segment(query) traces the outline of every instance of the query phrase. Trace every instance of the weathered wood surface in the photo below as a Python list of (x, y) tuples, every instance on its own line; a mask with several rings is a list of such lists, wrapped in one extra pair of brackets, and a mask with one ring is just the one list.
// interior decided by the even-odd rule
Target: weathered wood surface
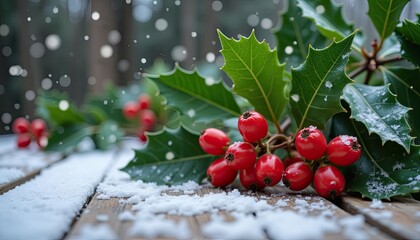
[(349, 196), (345, 197), (343, 197), (342, 203), (343, 209), (353, 214), (363, 214), (369, 223), (378, 227), (379, 229), (395, 238), (402, 239), (420, 239), (420, 202), (413, 199), (405, 198), (398, 198), (388, 202), (384, 201), (378, 208), (371, 208), (371, 201)]
[[(343, 230), (333, 233), (326, 233), (324, 239), (344, 239), (364, 237), (370, 239), (420, 239), (420, 202), (410, 198), (396, 198), (389, 202), (383, 201), (379, 208), (373, 207), (372, 202), (355, 197), (347, 196), (343, 197), (341, 202), (333, 203), (319, 197), (310, 189), (296, 193), (288, 190), (281, 186), (268, 188), (261, 192), (253, 193), (239, 188), (243, 195), (249, 195), (268, 203), (283, 211), (291, 211), (308, 216), (325, 216), (338, 221), (354, 215), (364, 215), (365, 222), (360, 230), (365, 235), (353, 236)], [(97, 197), (101, 194), (97, 192), (87, 200), (84, 208), (80, 210), (80, 215), (74, 219), (69, 231), (62, 237), (66, 239), (80, 239), (84, 232), (96, 226), (107, 225), (115, 235), (110, 236), (111, 239), (139, 239), (138, 235), (130, 232), (135, 221), (120, 218), (123, 212), (134, 214), (142, 209), (132, 210), (133, 205), (129, 203), (123, 198), (116, 198), (102, 199)], [(203, 234), (202, 227), (211, 221), (214, 213), (203, 213), (190, 216), (183, 216), (164, 214), (165, 218), (177, 222), (186, 222), (190, 232), (190, 239), (203, 239), (207, 237)], [(9, 191), (13, 191), (13, 187), (22, 184), (38, 174), (43, 169), (51, 167), (56, 161), (64, 159), (62, 155), (44, 155), (46, 164), (41, 168), (26, 172), (25, 176), (0, 186), (0, 194)], [(222, 193), (228, 191), (205, 186), (189, 194), (202, 196), (212, 193)], [(235, 214), (220, 209), (217, 214), (227, 222), (236, 221)], [(302, 208), (302, 203), (311, 205), (319, 202), (323, 206), (319, 208)], [(115, 163), (108, 173), (109, 175), (121, 166)], [(164, 194), (179, 195), (185, 193), (168, 191)], [(1, 154), (17, 154), (12, 152), (4, 152), (0, 146)], [(264, 238), (269, 239), (274, 238), (267, 233)], [(0, 168), (5, 167), (1, 165), (1, 157), (6, 155), (0, 155)]]

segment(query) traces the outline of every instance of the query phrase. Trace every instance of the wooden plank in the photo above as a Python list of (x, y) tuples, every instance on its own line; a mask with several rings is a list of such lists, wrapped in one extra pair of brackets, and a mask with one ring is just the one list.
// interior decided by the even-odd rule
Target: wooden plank
[[(61, 153), (46, 153), (30, 150), (17, 150), (10, 152), (5, 152), (0, 155), (0, 170), (7, 172), (8, 171), (19, 171), (23, 174), (20, 177), (4, 182), (0, 185), (0, 195), (22, 184), (36, 176), (44, 169), (49, 167), (55, 163), (65, 158), (65, 155)], [(29, 162), (31, 161), (36, 162), (36, 164)]]
[[(297, 212), (301, 215), (315, 217), (324, 216), (336, 222), (353, 217), (349, 214), (328, 201), (315, 195), (309, 190), (305, 192), (294, 193), (289, 191), (283, 187), (276, 187), (274, 188), (267, 188), (264, 192), (252, 193), (246, 191), (241, 194), (247, 195), (251, 195), (261, 200), (265, 200), (269, 203), (275, 206), (277, 204), (278, 209)], [(76, 239), (81, 236), (82, 229), (88, 226), (96, 226), (102, 223), (99, 216), (107, 216), (108, 219), (106, 223), (112, 231), (116, 234), (118, 239), (143, 239), (130, 235), (130, 230), (133, 225), (133, 221), (122, 221), (118, 218), (123, 211), (131, 211), (132, 205), (125, 202), (121, 203), (117, 198), (105, 199), (103, 200), (97, 199), (98, 194), (97, 192), (87, 207), (66, 238), (67, 239)], [(344, 225), (340, 225), (341, 230), (336, 233), (325, 233), (325, 239), (347, 239), (352, 237), (374, 239), (389, 239), (390, 237), (384, 234), (367, 224), (363, 224), (359, 229), (349, 229), (356, 231), (350, 232)], [(205, 213), (192, 216), (178, 216), (166, 214), (164, 218), (176, 222), (185, 221), (187, 222), (193, 239), (204, 239), (206, 238), (201, 231), (202, 227), (212, 221), (212, 213)], [(193, 194), (197, 194), (201, 196), (212, 193), (221, 193), (227, 190), (208, 187), (204, 187), (195, 191)], [(217, 214), (222, 217), (227, 222), (236, 221), (232, 214), (226, 211), (218, 211)], [(169, 190), (166, 194), (179, 195), (183, 193), (177, 192), (171, 193)], [(273, 238), (266, 234), (266, 239)]]
[[(292, 191), (283, 186), (278, 186), (271, 188), (266, 188), (263, 194), (259, 194), (259, 197), (267, 198), (268, 203), (282, 205), (286, 203), (287, 207), (281, 207), (282, 209), (296, 211), (305, 214), (305, 213), (309, 216), (323, 216), (335, 218), (337, 222), (352, 216), (352, 215), (338, 207), (333, 203), (325, 199), (318, 196), (313, 189), (309, 188), (299, 192)], [(362, 228), (357, 230), (359, 235), (360, 233), (363, 239), (390, 239), (390, 237), (382, 233), (377, 229), (366, 224)], [(333, 240), (338, 239), (361, 238), (356, 236), (350, 236), (347, 234), (357, 234), (355, 233), (347, 233), (342, 230), (337, 233), (327, 233), (324, 238)], [(305, 207), (307, 203), (310, 207)]]
[(376, 226), (384, 232), (395, 238), (402, 239), (416, 239), (420, 238), (420, 202), (413, 199), (403, 198), (399, 198), (390, 202), (385, 201), (379, 206), (380, 208), (373, 206), (371, 201), (349, 196), (343, 197), (342, 206), (347, 211), (354, 214), (363, 214), (368, 222), (374, 226)]

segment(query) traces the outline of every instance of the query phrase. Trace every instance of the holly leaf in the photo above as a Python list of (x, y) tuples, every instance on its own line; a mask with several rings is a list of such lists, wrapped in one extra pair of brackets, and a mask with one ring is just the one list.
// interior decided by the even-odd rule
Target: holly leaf
[(222, 82), (216, 82), (212, 79), (207, 79), (203, 77), (196, 71), (191, 72), (182, 69), (177, 65), (174, 70), (169, 73), (158, 76), (149, 75), (148, 78), (154, 81), (160, 90), (160, 94), (166, 98), (167, 104), (170, 107), (179, 110), (185, 118), (190, 118), (192, 124), (198, 122), (206, 124), (219, 119), (229, 118), (241, 115), (241, 111), (234, 99), (233, 95), (225, 86)]
[(381, 41), (388, 37), (394, 30), (399, 20), (402, 11), (405, 6), (410, 0), (368, 0), (369, 9), (368, 14), (380, 36)]
[(329, 0), (310, 1), (306, 0), (298, 0), (298, 5), (302, 10), (303, 16), (313, 21), (316, 26), (321, 33), (326, 37), (330, 39), (342, 40), (353, 32), (353, 26), (345, 21), (342, 15), (342, 9), (334, 4)]
[(80, 113), (74, 103), (64, 94), (57, 92), (59, 91), (54, 91), (48, 94), (43, 93), (38, 97), (36, 102), (37, 106), (37, 111), (38, 115), (53, 125), (68, 125), (86, 122), (84, 116)]
[(391, 84), (391, 89), (397, 96), (398, 101), (405, 106), (412, 108), (412, 110), (408, 112), (408, 119), (413, 131), (414, 136), (418, 138), (420, 137), (420, 78), (420, 72), (419, 68), (415, 69), (406, 69), (397, 67), (389, 68), (381, 67), (380, 70), (382, 73), (385, 83)]
[(45, 151), (64, 151), (70, 148), (77, 146), (84, 138), (93, 134), (94, 127), (84, 124), (77, 124), (75, 125), (70, 125), (63, 127), (61, 126), (52, 131), (52, 135), (49, 137), (47, 147), (46, 145)]
[(302, 13), (301, 9), (297, 7), (297, 0), (289, 0), (287, 9), (281, 13), (280, 18), (281, 25), (276, 29), (274, 33), (277, 40), (278, 54), (280, 62), (286, 62), (288, 68), (292, 67), (296, 67), (303, 63), (307, 55), (307, 47), (310, 43), (316, 48), (322, 48), (326, 46), (328, 41), (316, 28), (316, 27), (310, 19), (302, 17)]
[(247, 99), (252, 104), (255, 109), (273, 123), (277, 123), (288, 101), (287, 81), (283, 77), (283, 72), (286, 65), (278, 63), (277, 53), (277, 49), (271, 50), (265, 41), (259, 42), (256, 38), (254, 30), (249, 37), (242, 37), (238, 40), (226, 37), (219, 29), (218, 31), (219, 38), (221, 42), (222, 48), (221, 52), (225, 60), (225, 64), (221, 69), (225, 71), (234, 82), (233, 91), (237, 94)]
[(103, 122), (98, 128), (98, 132), (94, 136), (94, 141), (98, 149), (105, 150), (107, 149), (111, 146), (119, 142), (124, 135), (123, 131), (120, 129), (117, 123), (111, 120), (110, 120)]
[(345, 73), (345, 67), (348, 61), (353, 39), (356, 33), (356, 32), (339, 42), (334, 42), (325, 49), (317, 50), (310, 46), (308, 56), (305, 62), (297, 68), (292, 70), (292, 83), (291, 98), (290, 102), (292, 113), (299, 129), (310, 125), (314, 125), (320, 128), (324, 128), (325, 122), (336, 113), (344, 111), (340, 103), (340, 97), (343, 89), (347, 84), (352, 82)]
[(396, 28), (397, 37), (401, 44), (401, 52), (404, 57), (411, 62), (417, 66), (420, 66), (420, 59), (418, 56), (418, 52), (420, 52), (420, 17), (416, 23), (404, 19), (402, 26)]
[(410, 154), (407, 154), (405, 149), (395, 142), (387, 142), (383, 145), (381, 140), (378, 135), (370, 134), (364, 125), (349, 118), (348, 114), (342, 113), (334, 116), (332, 127), (333, 136), (344, 135), (356, 136), (362, 147), (362, 153), (360, 159), (354, 164), (344, 169), (348, 191), (361, 193), (363, 197), (367, 197), (371, 199), (389, 199), (390, 197), (419, 192), (420, 186), (420, 146), (412, 145)]
[(413, 22), (406, 19), (404, 19), (401, 26), (399, 27), (397, 27), (397, 32), (398, 32), (403, 35), (406, 39), (418, 45), (420, 45), (420, 22)]
[(147, 133), (148, 139), (147, 145), (142, 149), (135, 151), (135, 157), (121, 170), (126, 172), (135, 180), (141, 180), (147, 182), (155, 182), (158, 184), (168, 184), (166, 185), (180, 184), (191, 180), (200, 183), (206, 175), (206, 170), (209, 164), (216, 158), (205, 153), (201, 148), (198, 140), (199, 136), (191, 133), (182, 126), (175, 130), (165, 129), (161, 131), (153, 133)]
[(410, 150), (410, 145), (413, 138), (409, 134), (411, 130), (406, 118), (407, 112), (411, 109), (400, 104), (397, 100), (395, 95), (393, 95), (389, 89), (389, 85), (383, 86), (370, 86), (357, 83), (347, 85), (344, 89), (342, 97), (349, 105), (352, 112), (350, 117), (362, 123), (367, 127), (369, 134), (374, 133), (378, 134), (382, 141), (382, 146), (388, 141), (392, 141), (402, 146), (408, 153)]

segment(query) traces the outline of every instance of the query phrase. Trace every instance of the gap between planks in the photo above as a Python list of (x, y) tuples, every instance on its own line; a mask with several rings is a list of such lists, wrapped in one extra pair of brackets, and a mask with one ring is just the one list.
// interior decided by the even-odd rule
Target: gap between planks
[[(23, 169), (24, 174), (26, 175), (22, 177), (12, 181), (8, 183), (2, 184), (0, 186), (0, 195), (1, 195), (11, 190), (20, 185), (21, 185), (37, 176), (38, 175), (44, 170), (51, 167), (55, 164), (63, 160), (68, 157), (68, 154), (62, 154), (55, 158), (56, 157), (50, 157), (55, 155), (46, 155), (46, 160), (47, 164), (44, 166), (40, 168), (33, 170), (30, 171)], [(48, 158), (53, 158), (51, 159)]]

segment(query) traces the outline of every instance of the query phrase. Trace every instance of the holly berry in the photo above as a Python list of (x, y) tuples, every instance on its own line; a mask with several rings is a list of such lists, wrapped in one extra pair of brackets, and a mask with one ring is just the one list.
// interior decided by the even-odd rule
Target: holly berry
[(139, 96), (138, 101), (138, 105), (140, 110), (149, 109), (151, 105), (151, 100), (149, 96), (150, 95), (144, 94), (143, 94)]
[(29, 132), (30, 126), (30, 122), (26, 119), (22, 117), (18, 117), (20, 118), (15, 119), (12, 125), (12, 131), (17, 134), (24, 133), (25, 133)]
[(39, 136), (36, 140), (37, 145), (39, 149), (43, 150), (48, 144), (48, 136), (46, 134), (42, 134), (44, 135)]
[(210, 164), (207, 170), (207, 178), (208, 180), (213, 186), (218, 187), (224, 187), (232, 183), (235, 179), (237, 175), (237, 170), (230, 168), (224, 158), (218, 158)]
[(240, 178), (240, 182), (241, 184), (245, 189), (254, 191), (261, 190), (265, 187), (265, 186), (266, 185), (259, 181), (258, 180), (256, 176), (256, 172), (254, 167), (251, 168), (240, 170), (240, 175), (239, 173)]
[(361, 147), (358, 143), (356, 137), (349, 136), (345, 135), (341, 135), (336, 137), (330, 141), (327, 147), (327, 154), (330, 161), (335, 164), (339, 166), (348, 166), (352, 164), (358, 160), (361, 154)]
[(290, 189), (294, 191), (299, 191), (304, 189), (309, 186), (312, 181), (313, 176), (312, 171), (309, 165), (302, 161), (300, 162), (296, 162), (287, 167), (284, 172), (283, 179), (284, 184)]
[(246, 142), (257, 142), (264, 138), (267, 135), (268, 131), (268, 125), (266, 119), (259, 113), (255, 111), (246, 111), (246, 112), (242, 114), (238, 121), (238, 128), (240, 133), (243, 137)]
[(157, 120), (157, 117), (153, 110), (147, 109), (145, 109), (140, 112), (140, 122), (143, 127), (144, 125), (145, 130), (147, 131), (152, 130)]
[(39, 119), (35, 119), (31, 122), (30, 127), (32, 133), (37, 139), (41, 137), (45, 131), (47, 127), (46, 122), (44, 120), (37, 118)]
[(324, 154), (326, 150), (327, 146), (327, 142), (325, 137), (322, 132), (315, 127), (311, 125), (310, 127), (302, 129), (296, 134), (295, 141), (296, 148), (299, 153), (306, 159), (311, 160), (315, 160), (321, 158)]
[(31, 142), (31, 135), (28, 133), (21, 133), (17, 135), (17, 144), (18, 148), (25, 148), (29, 146)]
[(345, 187), (345, 179), (343, 175), (338, 168), (331, 165), (325, 165), (319, 167), (315, 172), (313, 182), (314, 187), (319, 196), (326, 198), (334, 199), (342, 195)]
[(284, 168), (283, 164), (280, 158), (277, 156), (273, 154), (266, 154), (262, 156), (261, 156), (257, 162), (256, 165), (256, 176), (258, 180), (259, 181), (263, 183), (267, 186), (273, 186), (277, 184), (281, 179), (283, 174)]
[(127, 102), (123, 107), (123, 114), (127, 119), (131, 119), (136, 117), (140, 110), (138, 104), (135, 102)]
[(202, 149), (207, 153), (213, 155), (220, 155), (224, 154), (229, 144), (230, 140), (230, 139), (227, 135), (227, 134), (220, 130), (215, 128), (208, 128), (201, 132), (201, 136), (199, 138), (199, 143)]
[(227, 149), (225, 154), (225, 158), (227, 162), (230, 167), (236, 170), (247, 169), (253, 167), (255, 163), (256, 157), (257, 159), (256, 153), (254, 148), (250, 143), (244, 142), (236, 142), (231, 145)]
[(142, 129), (140, 129), (137, 134), (138, 137), (140, 141), (144, 143), (145, 142), (147, 141), (147, 137), (144, 130)]
[(299, 162), (303, 162), (303, 158), (302, 157), (298, 152), (294, 151), (292, 152), (291, 152), (290, 156), (286, 156), (283, 160), (283, 164), (285, 169), (289, 166), (293, 164), (294, 163)]

